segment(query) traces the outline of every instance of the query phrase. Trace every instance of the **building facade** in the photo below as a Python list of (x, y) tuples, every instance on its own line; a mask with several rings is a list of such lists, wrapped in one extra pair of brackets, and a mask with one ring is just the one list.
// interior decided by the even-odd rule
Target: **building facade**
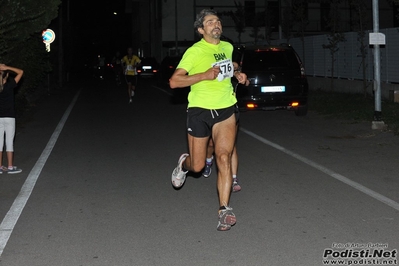
[[(340, 5), (334, 5), (336, 1), (314, 0), (185, 0), (126, 0), (126, 11), (132, 14), (132, 40), (133, 46), (138, 48), (141, 56), (152, 56), (160, 60), (167, 55), (180, 54), (200, 37), (194, 32), (193, 23), (196, 16), (204, 7), (217, 10), (223, 21), (224, 36), (237, 44), (259, 43), (269, 43), (274, 40), (295, 38), (293, 37), (327, 34), (332, 31), (346, 32), (357, 31), (359, 15), (362, 19), (363, 26), (367, 30), (373, 29), (372, 8), (372, 1), (356, 0), (365, 8), (359, 12), (347, 1), (340, 1)], [(379, 28), (390, 28), (399, 26), (398, 9), (388, 0), (379, 0)], [(241, 29), (237, 24), (237, 18), (241, 23)]]
[[(194, 32), (193, 23), (198, 12), (205, 8), (215, 9), (222, 16), (224, 35), (236, 43), (263, 43), (278, 39), (288, 39), (298, 36), (303, 28), (304, 36), (326, 34), (334, 27), (336, 31), (344, 32), (357, 31), (357, 20), (359, 12), (347, 1), (341, 1), (339, 5), (335, 6), (333, 1), (311, 0), (219, 0), (162, 0), (162, 35), (163, 53), (172, 54), (182, 51), (198, 38)], [(399, 26), (397, 15), (398, 8), (394, 7), (388, 0), (379, 0), (379, 28), (387, 28)], [(372, 11), (372, 1), (357, 0), (364, 6), (362, 16), (364, 27), (369, 30), (373, 28)], [(237, 26), (233, 19), (231, 14), (240, 17), (244, 27), (241, 33), (237, 31)]]
[(162, 0), (126, 0), (125, 8), (125, 12), (132, 15), (131, 16), (132, 29), (131, 38), (132, 47), (138, 50), (138, 55), (142, 57), (155, 57), (158, 61), (162, 58), (162, 53), (160, 47), (162, 47)]

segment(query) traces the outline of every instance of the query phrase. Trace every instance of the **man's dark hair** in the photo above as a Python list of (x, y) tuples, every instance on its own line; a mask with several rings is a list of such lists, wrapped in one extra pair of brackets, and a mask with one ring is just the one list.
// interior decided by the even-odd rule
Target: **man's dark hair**
[(213, 15), (218, 16), (216, 11), (212, 9), (203, 9), (198, 15), (197, 13), (196, 19), (194, 23), (194, 28), (196, 32), (200, 35), (201, 35), (198, 31), (199, 28), (203, 28), (203, 24), (205, 17), (205, 16), (209, 15)]

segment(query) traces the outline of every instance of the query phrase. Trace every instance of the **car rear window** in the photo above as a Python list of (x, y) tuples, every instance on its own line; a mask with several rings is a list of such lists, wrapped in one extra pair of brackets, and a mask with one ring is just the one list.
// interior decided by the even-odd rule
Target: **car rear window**
[(157, 63), (156, 59), (154, 58), (142, 58), (141, 61), (142, 64), (156, 65)]
[(298, 62), (296, 58), (295, 54), (290, 51), (255, 51), (247, 50), (244, 54), (242, 66), (245, 68), (245, 71), (262, 70), (268, 70), (282, 68), (294, 68), (298, 67)]

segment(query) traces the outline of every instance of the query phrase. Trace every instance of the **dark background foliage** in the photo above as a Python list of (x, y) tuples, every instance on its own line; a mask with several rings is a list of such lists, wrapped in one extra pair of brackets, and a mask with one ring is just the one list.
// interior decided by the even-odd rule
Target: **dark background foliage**
[(51, 23), (58, 15), (58, 9), (61, 3), (61, 0), (0, 0), (0, 62), (12, 66), (23, 69), (24, 75), (17, 93), (17, 98), (19, 109), (23, 109), (24, 105), (28, 104), (28, 100), (27, 96), (33, 94), (37, 88), (39, 88), (45, 77), (51, 70), (50, 55), (45, 49), (41, 34)]

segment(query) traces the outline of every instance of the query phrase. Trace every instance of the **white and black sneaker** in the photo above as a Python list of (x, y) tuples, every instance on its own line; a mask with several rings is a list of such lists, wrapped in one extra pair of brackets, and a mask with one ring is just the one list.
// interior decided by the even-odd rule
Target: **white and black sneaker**
[(178, 163), (175, 169), (173, 170), (171, 178), (172, 185), (176, 188), (180, 188), (184, 183), (185, 182), (186, 174), (189, 171), (183, 171), (182, 169), (182, 165), (184, 161), (189, 155), (190, 154), (185, 153), (181, 155), (178, 161)]

